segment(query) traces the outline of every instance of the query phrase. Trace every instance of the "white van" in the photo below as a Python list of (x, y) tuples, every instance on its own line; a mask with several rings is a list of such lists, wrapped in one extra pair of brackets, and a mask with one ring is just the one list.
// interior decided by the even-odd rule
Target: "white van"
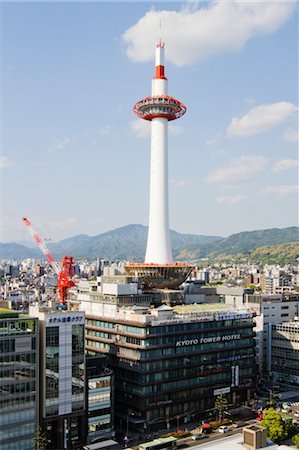
[(225, 433), (229, 431), (230, 431), (229, 427), (222, 425), (224, 426), (220, 426), (218, 430), (220, 433)]

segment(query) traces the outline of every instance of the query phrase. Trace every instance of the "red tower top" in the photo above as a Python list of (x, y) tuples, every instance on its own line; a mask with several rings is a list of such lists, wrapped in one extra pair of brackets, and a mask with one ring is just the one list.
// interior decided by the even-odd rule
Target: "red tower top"
[(153, 94), (150, 96), (143, 99), (136, 103), (133, 109), (134, 113), (140, 118), (151, 121), (153, 119), (158, 117), (167, 119), (169, 121), (178, 119), (185, 114), (187, 108), (182, 102), (172, 97), (167, 95), (167, 85), (168, 81), (165, 75), (164, 54), (164, 47), (165, 45), (160, 39), (156, 47), (156, 65), (155, 76), (153, 80)]

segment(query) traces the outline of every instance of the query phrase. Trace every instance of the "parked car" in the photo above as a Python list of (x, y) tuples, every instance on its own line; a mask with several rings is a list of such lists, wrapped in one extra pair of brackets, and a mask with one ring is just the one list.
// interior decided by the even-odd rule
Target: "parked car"
[(192, 438), (194, 440), (199, 440), (207, 438), (208, 437), (204, 434), (195, 434), (197, 435), (193, 435)]
[(230, 429), (228, 426), (226, 426), (223, 425), (219, 427), (218, 431), (221, 433), (225, 433), (231, 430)]
[(242, 421), (238, 421), (237, 420), (236, 425), (237, 428), (246, 426), (247, 425), (246, 422)]

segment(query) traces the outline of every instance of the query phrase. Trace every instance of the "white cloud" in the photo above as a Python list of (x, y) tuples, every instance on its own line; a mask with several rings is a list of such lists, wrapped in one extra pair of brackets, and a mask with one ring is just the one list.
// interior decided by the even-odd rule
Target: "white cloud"
[(232, 205), (238, 204), (238, 203), (242, 202), (247, 199), (247, 197), (246, 195), (238, 194), (239, 195), (223, 196), (219, 197), (216, 199), (217, 203)]
[(176, 125), (172, 123), (169, 123), (169, 131), (170, 135), (177, 135), (183, 132), (183, 127), (179, 125)]
[(298, 113), (298, 107), (291, 103), (282, 101), (277, 103), (259, 105), (251, 109), (248, 113), (241, 117), (237, 118), (238, 117), (233, 118), (227, 130), (228, 135), (241, 137), (254, 135), (262, 133), (272, 129), (286, 122), (291, 119), (296, 118), (296, 113)]
[(7, 156), (3, 155), (0, 155), (0, 169), (6, 168), (12, 166), (12, 163)]
[(287, 142), (298, 142), (299, 140), (299, 132), (298, 128), (296, 129), (289, 128), (284, 132), (283, 137), (283, 139)]
[(222, 168), (217, 169), (209, 173), (205, 178), (206, 181), (220, 183), (229, 185), (242, 182), (247, 181), (253, 177), (257, 173), (263, 170), (268, 161), (268, 159), (261, 155), (249, 155), (247, 156), (243, 156), (229, 162), (227, 166)]
[(172, 186), (176, 187), (177, 188), (184, 188), (189, 187), (193, 184), (189, 181), (187, 180), (180, 180), (172, 179), (171, 182)]
[(132, 134), (139, 138), (143, 138), (151, 136), (150, 135), (151, 128), (150, 126), (150, 122), (144, 120), (138, 119), (135, 120), (130, 122), (130, 127)]
[(66, 148), (71, 144), (71, 140), (69, 137), (65, 137), (65, 138), (56, 140), (49, 146), (48, 150), (51, 151), (51, 152), (64, 150)]
[(110, 125), (106, 125), (106, 126), (100, 129), (100, 133), (102, 136), (106, 136), (110, 134), (111, 132), (111, 127)]
[(287, 170), (295, 168), (298, 168), (298, 160), (290, 159), (284, 159), (286, 160), (281, 160), (276, 162), (273, 168), (274, 173), (275, 172), (278, 172)]
[(282, 197), (297, 194), (299, 193), (299, 186), (297, 185), (278, 185), (276, 186), (269, 186), (263, 189), (260, 193), (263, 195), (276, 195)]
[(186, 6), (180, 11), (173, 11), (167, 10), (159, 11), (152, 9), (145, 14), (138, 22), (124, 32), (122, 37), (127, 47), (127, 56), (134, 61), (142, 62), (151, 60), (154, 56), (154, 49), (159, 37), (159, 24), (162, 23), (162, 37), (167, 45), (167, 59), (178, 66), (192, 64), (205, 58), (210, 55), (228, 52), (235, 52), (241, 50), (249, 39), (255, 36), (271, 33), (278, 29), (286, 22), (296, 9), (296, 2), (269, 2), (263, 1), (259, 2), (247, 1), (217, 1), (206, 4), (200, 3), (198, 5)]
[(244, 99), (244, 104), (248, 105), (252, 105), (256, 103), (256, 100), (252, 98), (248, 97)]
[[(151, 126), (150, 121), (148, 121), (140, 119), (136, 119), (136, 120), (130, 122), (130, 127), (132, 134), (139, 138), (146, 138), (150, 137), (151, 131)], [(179, 125), (175, 125), (171, 123), (170, 122), (168, 127), (169, 131), (169, 134), (174, 135), (180, 134), (183, 130), (183, 129), (184, 128)]]
[(206, 143), (207, 146), (212, 146), (216, 144), (217, 142), (221, 137), (221, 133), (217, 133), (217, 135), (213, 138), (207, 139), (205, 143)]

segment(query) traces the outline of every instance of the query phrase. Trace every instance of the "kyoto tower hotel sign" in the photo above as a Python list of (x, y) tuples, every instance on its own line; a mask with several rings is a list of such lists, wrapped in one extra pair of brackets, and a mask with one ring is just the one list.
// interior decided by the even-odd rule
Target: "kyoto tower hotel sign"
[[(168, 122), (180, 118), (186, 111), (186, 106), (178, 100), (168, 95), (168, 81), (165, 75), (164, 56), (164, 44), (160, 41), (156, 48), (156, 72), (152, 82), (152, 95), (138, 102), (134, 107), (134, 111), (137, 116), (151, 122), (151, 160), (150, 183), (150, 203), (148, 237), (145, 260), (145, 264), (131, 264), (125, 268), (129, 273), (149, 278), (149, 286), (156, 287), (173, 287), (183, 282), (190, 272), (191, 268), (189, 265), (173, 264), (169, 227), (168, 188)], [(157, 283), (152, 279), (157, 278)]]

